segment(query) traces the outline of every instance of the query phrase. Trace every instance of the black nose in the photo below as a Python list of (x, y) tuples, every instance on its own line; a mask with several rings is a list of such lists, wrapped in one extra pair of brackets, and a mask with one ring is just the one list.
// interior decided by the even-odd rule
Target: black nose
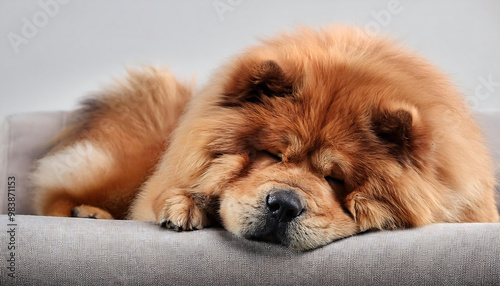
[(291, 221), (295, 218), (299, 216), (304, 210), (304, 206), (299, 195), (295, 191), (286, 189), (284, 190), (277, 190), (272, 192), (267, 196), (266, 203), (267, 210), (269, 211), (269, 216), (273, 217), (280, 223), (287, 223)]

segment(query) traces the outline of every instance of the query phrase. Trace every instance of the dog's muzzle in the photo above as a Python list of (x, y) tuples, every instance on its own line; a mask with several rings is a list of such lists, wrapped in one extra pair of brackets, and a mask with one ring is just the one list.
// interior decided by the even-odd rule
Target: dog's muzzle
[(289, 224), (303, 214), (305, 210), (305, 206), (303, 202), (303, 198), (293, 189), (273, 189), (266, 198), (266, 206), (265, 223), (262, 228), (256, 231), (251, 239), (268, 241), (277, 243), (286, 244), (288, 239), (286, 235)]

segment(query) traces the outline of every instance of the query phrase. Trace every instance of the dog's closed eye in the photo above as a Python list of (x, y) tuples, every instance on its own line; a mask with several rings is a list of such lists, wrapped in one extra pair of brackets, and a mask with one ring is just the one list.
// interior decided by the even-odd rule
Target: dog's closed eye
[(336, 176), (325, 176), (325, 178), (330, 184), (334, 183), (332, 184), (344, 185), (344, 179), (340, 178)]
[(283, 155), (281, 153), (277, 152), (273, 152), (266, 150), (264, 150), (264, 153), (270, 157), (274, 159), (278, 162), (282, 162), (283, 158)]

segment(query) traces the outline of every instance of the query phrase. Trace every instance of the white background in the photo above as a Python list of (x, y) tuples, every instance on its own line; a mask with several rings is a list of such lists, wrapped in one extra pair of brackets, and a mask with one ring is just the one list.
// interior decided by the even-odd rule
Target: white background
[(195, 74), (198, 84), (203, 84), (214, 69), (246, 46), (256, 43), (257, 39), (300, 24), (315, 26), (336, 23), (351, 24), (376, 29), (400, 39), (403, 43), (440, 66), (449, 75), (475, 110), (500, 109), (500, 1), (436, 0), (419, 1), (403, 0), (310, 1), (218, 0), (193, 1), (75, 0), (0, 0), (0, 118), (13, 113), (25, 112), (75, 109), (80, 98), (95, 91), (115, 77), (123, 76), (125, 68), (143, 64), (166, 65), (182, 79), (190, 80)]

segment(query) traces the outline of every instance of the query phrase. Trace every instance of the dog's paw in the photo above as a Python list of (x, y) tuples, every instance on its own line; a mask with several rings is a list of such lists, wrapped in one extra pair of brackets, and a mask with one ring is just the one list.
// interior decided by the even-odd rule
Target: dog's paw
[(71, 211), (71, 216), (74, 217), (82, 218), (103, 219), (113, 219), (113, 216), (108, 212), (104, 210), (99, 208), (86, 205), (79, 205), (81, 206), (74, 207)]
[(166, 199), (161, 211), (157, 216), (159, 224), (163, 227), (178, 231), (191, 230), (197, 230), (208, 226), (209, 220), (206, 213), (192, 198), (182, 195), (178, 195), (167, 199)]

